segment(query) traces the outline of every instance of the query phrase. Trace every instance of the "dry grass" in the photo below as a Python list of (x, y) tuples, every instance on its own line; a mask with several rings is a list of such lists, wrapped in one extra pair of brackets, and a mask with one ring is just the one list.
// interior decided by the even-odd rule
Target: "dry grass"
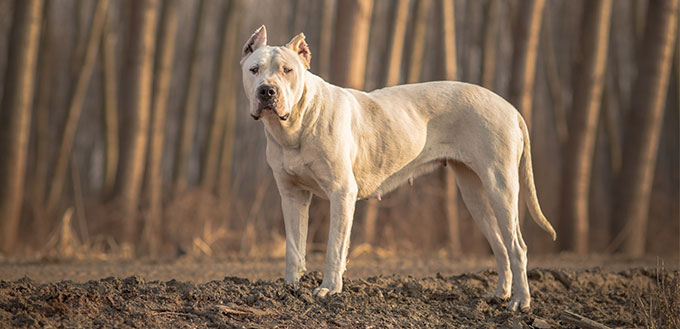
[(133, 248), (129, 243), (119, 244), (110, 236), (106, 237), (100, 235), (96, 236), (92, 240), (88, 239), (79, 238), (73, 227), (73, 220), (74, 212), (73, 208), (68, 208), (65, 212), (55, 230), (50, 234), (46, 244), (42, 250), (38, 252), (39, 258), (48, 259), (54, 261), (93, 259), (103, 260), (130, 259), (133, 257)]
[(675, 271), (667, 272), (662, 261), (657, 265), (656, 274), (656, 285), (652, 287), (644, 294), (640, 294), (637, 299), (637, 303), (643, 314), (646, 328), (654, 329), (659, 328), (673, 328), (680, 329), (680, 271)]

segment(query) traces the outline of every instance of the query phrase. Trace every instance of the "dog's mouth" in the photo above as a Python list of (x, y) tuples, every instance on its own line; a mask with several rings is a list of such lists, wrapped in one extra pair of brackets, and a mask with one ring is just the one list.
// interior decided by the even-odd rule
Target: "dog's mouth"
[(273, 102), (265, 104), (260, 103), (258, 108), (255, 114), (250, 113), (254, 120), (259, 120), (265, 115), (272, 114), (277, 116), (281, 121), (286, 121), (291, 114), (287, 113), (283, 115), (279, 114), (277, 109), (276, 102)]

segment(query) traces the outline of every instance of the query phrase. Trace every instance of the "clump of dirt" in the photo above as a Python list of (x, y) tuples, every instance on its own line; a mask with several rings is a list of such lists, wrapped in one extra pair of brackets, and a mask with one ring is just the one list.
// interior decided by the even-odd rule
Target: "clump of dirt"
[[(39, 284), (27, 278), (12, 282), (0, 281), (0, 322), (15, 327), (214, 327), (222, 328), (243, 327), (286, 327), (307, 328), (330, 327), (426, 328), (459, 327), (492, 328), (571, 327), (559, 318), (562, 310), (568, 310), (612, 327), (645, 326), (644, 312), (635, 302), (656, 289), (658, 280), (656, 270), (634, 269), (619, 272), (608, 272), (597, 268), (586, 270), (533, 269), (529, 271), (529, 280), (532, 291), (532, 310), (528, 313), (512, 313), (505, 309), (507, 302), (486, 294), (495, 286), (497, 275), (492, 270), (445, 277), (441, 275), (425, 278), (397, 275), (345, 280), (343, 293), (319, 300), (312, 296), (312, 289), (321, 283), (322, 275), (318, 272), (307, 273), (297, 285), (281, 281), (254, 281), (231, 277), (198, 285), (173, 280), (147, 282), (139, 277), (117, 278), (112, 277), (83, 283), (63, 282)], [(676, 271), (662, 274), (676, 278), (680, 274)]]

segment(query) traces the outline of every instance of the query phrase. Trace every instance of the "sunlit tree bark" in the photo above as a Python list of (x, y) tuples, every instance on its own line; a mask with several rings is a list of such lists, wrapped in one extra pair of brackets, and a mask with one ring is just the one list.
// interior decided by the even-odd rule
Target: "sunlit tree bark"
[(345, 0), (337, 3), (334, 45), (331, 57), (331, 81), (339, 86), (359, 89), (363, 88), (368, 46), (371, 17), (373, 6), (373, 0)]
[(239, 41), (239, 34), (242, 17), (240, 14), (243, 4), (243, 0), (232, 0), (225, 15), (226, 19), (223, 33), (225, 34), (221, 52), (220, 75), (220, 79), (218, 83), (215, 104), (215, 111), (224, 111), (224, 130), (218, 176), (218, 183), (217, 192), (219, 197), (223, 200), (229, 196), (229, 192), (231, 188), (231, 174), (233, 162), (233, 147), (235, 135), (237, 103), (237, 92), (239, 85), (240, 71), (233, 65), (237, 60), (240, 54)]
[(602, 94), (605, 79), (612, 0), (587, 1), (584, 9), (582, 37), (583, 61), (575, 71), (578, 75), (571, 117), (570, 131), (562, 174), (562, 189), (560, 230), (562, 234), (562, 248), (572, 250), (580, 254), (588, 253), (589, 227), (588, 206), (593, 159)]
[(34, 216), (35, 238), (44, 239), (47, 235), (49, 228), (46, 211), (44, 204), (48, 181), (50, 135), (50, 118), (49, 107), (53, 89), (51, 85), (53, 81), (54, 65), (52, 46), (53, 39), (50, 30), (53, 19), (50, 13), (51, 2), (47, 1), (43, 7), (43, 17), (40, 46), (38, 58), (38, 73), (37, 90), (34, 119), (35, 143), (35, 157), (32, 183), (33, 187), (31, 200), (33, 204)]
[(493, 90), (494, 88), (496, 61), (498, 39), (500, 11), (501, 2), (498, 0), (490, 0), (487, 5), (483, 25), (482, 67), (481, 72), (481, 85), (488, 89)]
[(132, 79), (128, 87), (131, 107), (131, 112), (134, 116), (130, 131), (131, 141), (125, 157), (126, 165), (121, 178), (123, 209), (123, 238), (131, 242), (138, 236), (135, 232), (137, 225), (137, 214), (145, 165), (147, 146), (149, 138), (149, 125), (152, 96), (153, 76), (157, 10), (158, 0), (144, 0), (137, 3), (139, 12), (140, 23), (132, 49)]
[(428, 21), (427, 22), (431, 1), (429, 0), (416, 0), (413, 24), (413, 34), (410, 46), (408, 48), (410, 52), (408, 67), (407, 82), (410, 83), (414, 83), (419, 82), (422, 69), (425, 50), (426, 37)]
[(76, 82), (69, 105), (68, 114), (63, 130), (56, 162), (51, 181), (47, 202), (47, 208), (50, 213), (54, 211), (63, 193), (64, 185), (76, 131), (85, 100), (99, 50), (99, 46), (108, 7), (108, 0), (99, 0), (96, 5), (85, 49), (84, 60), (77, 73)]
[(153, 94), (151, 129), (151, 138), (147, 171), (147, 178), (149, 202), (149, 211), (144, 223), (142, 244), (146, 253), (152, 256), (156, 256), (159, 243), (159, 231), (162, 215), (162, 164), (163, 146), (165, 135), (167, 104), (171, 81), (178, 24), (178, 0), (167, 0), (164, 4), (160, 22), (159, 38), (156, 55)]
[(210, 7), (205, 0), (200, 0), (198, 14), (196, 18), (192, 41), (190, 62), (182, 115), (180, 133), (177, 143), (174, 172), (174, 192), (176, 193), (184, 191), (188, 184), (188, 165), (192, 146), (194, 139), (199, 102), (200, 77), (202, 64), (202, 58), (200, 50), (202, 44), (201, 40), (206, 28), (208, 11)]
[(16, 1), (14, 11), (13, 22), (10, 34), (9, 46), (11, 50), (8, 57), (3, 96), (0, 112), (0, 152), (3, 156), (3, 161), (0, 161), (0, 236), (2, 240), (0, 244), (0, 251), (7, 253), (13, 250), (16, 244), (22, 203), (31, 115), (38, 48), (39, 46), (43, 1), (39, 0)]
[[(238, 13), (241, 8), (241, 0), (231, 0), (225, 9), (218, 69), (218, 78), (213, 101), (213, 115), (208, 142), (203, 157), (203, 167), (201, 181), (202, 188), (207, 191), (214, 191), (217, 182), (221, 143), (233, 143), (233, 126), (235, 107), (231, 100), (237, 97), (235, 90), (239, 87), (234, 84), (234, 77), (238, 72), (234, 63), (238, 61), (237, 52), (238, 34), (240, 19)], [(231, 163), (231, 145), (228, 150), (230, 156), (222, 159)], [(231, 164), (225, 169), (231, 171)]]
[(102, 39), (101, 45), (103, 68), (103, 95), (104, 99), (103, 104), (103, 118), (105, 134), (105, 166), (104, 170), (103, 199), (112, 198), (118, 169), (120, 148), (119, 145), (119, 129), (118, 72), (116, 62), (116, 52), (117, 36), (115, 23), (109, 13), (104, 29), (104, 35)]
[(319, 55), (315, 56), (319, 62), (319, 76), (327, 80), (329, 79), (330, 75), (331, 65), (330, 65), (333, 36), (333, 15), (335, 7), (335, 0), (323, 0), (323, 6), (321, 16), (321, 32), (319, 50)]
[(520, 2), (517, 20), (517, 29), (514, 34), (515, 36), (514, 47), (512, 59), (512, 69), (510, 85), (510, 97), (511, 103), (521, 112), (528, 127), (531, 129), (532, 115), (532, 99), (534, 87), (537, 51), (544, 7), (545, 7), (545, 0), (526, 0)]
[(399, 83), (405, 38), (406, 34), (406, 26), (408, 21), (409, 7), (409, 0), (398, 0), (394, 6), (394, 13), (392, 23), (392, 27), (389, 44), (388, 53), (388, 61), (385, 86), (392, 86)]
[(678, 10), (678, 0), (654, 0), (649, 2), (644, 33), (637, 60), (638, 74), (634, 81), (631, 108), (626, 124), (622, 166), (618, 186), (615, 191), (616, 199), (613, 211), (617, 231), (623, 230), (624, 241), (621, 251), (633, 256), (641, 256), (645, 251), (649, 206), (652, 183), (657, 157), (661, 127), (677, 30)]

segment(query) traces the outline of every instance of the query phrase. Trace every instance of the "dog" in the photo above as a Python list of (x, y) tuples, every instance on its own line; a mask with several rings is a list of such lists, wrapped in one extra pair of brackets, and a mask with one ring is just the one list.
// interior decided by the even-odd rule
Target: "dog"
[(556, 233), (541, 211), (535, 189), (527, 126), (518, 111), (501, 97), (482, 87), (462, 82), (446, 81), (401, 85), (367, 92), (335, 86), (310, 72), (311, 52), (302, 33), (296, 36), (285, 46), (267, 46), (266, 27), (260, 26), (243, 46), (241, 61), (242, 78), (251, 117), (263, 121), (266, 138), (266, 160), (271, 168), (280, 194), (286, 234), (285, 280), (296, 283), (304, 272), (309, 209), (312, 194), (330, 200), (330, 225), (324, 276), (321, 285), (312, 292), (317, 297), (341, 293), (356, 200), (381, 196), (417, 176), (431, 171), (444, 163), (453, 168), (464, 202), (492, 248), (498, 268), (498, 283), (494, 295), (504, 299), (510, 298), (508, 309), (527, 311), (530, 307), (530, 295), (527, 277), (527, 249), (517, 220), (520, 189), (534, 221), (555, 239)]

